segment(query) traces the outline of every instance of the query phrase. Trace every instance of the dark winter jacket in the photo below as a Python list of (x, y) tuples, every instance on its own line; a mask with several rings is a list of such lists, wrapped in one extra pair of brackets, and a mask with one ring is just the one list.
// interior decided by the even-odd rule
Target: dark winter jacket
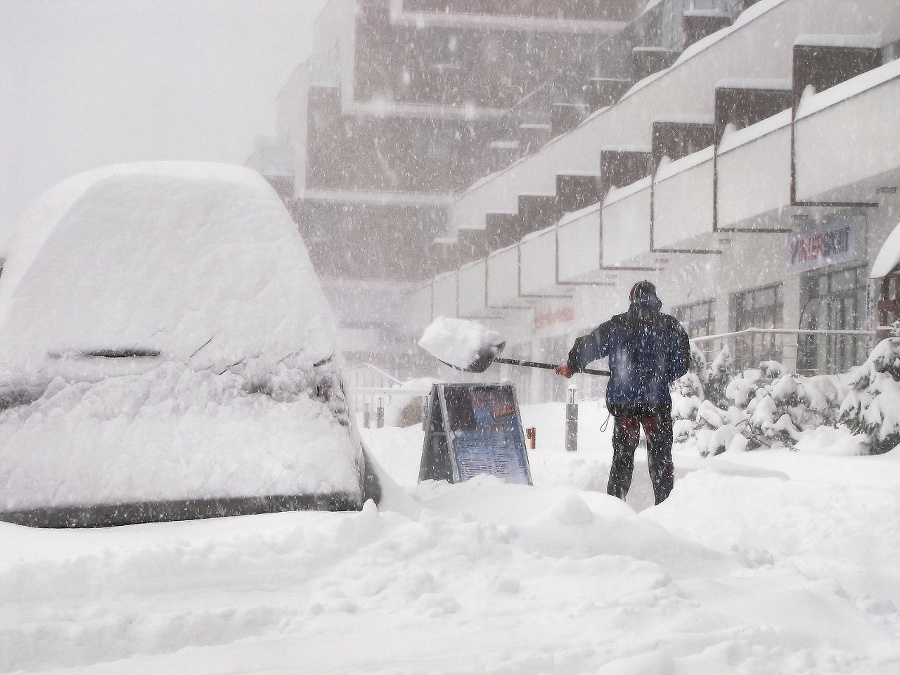
[(569, 354), (567, 364), (574, 371), (579, 371), (595, 360), (608, 356), (611, 376), (608, 384), (606, 398), (608, 406), (637, 405), (671, 405), (669, 383), (685, 374), (689, 366), (690, 348), (688, 335), (676, 319), (659, 311), (662, 304), (655, 294), (634, 299), (626, 313), (614, 316), (587, 335), (577, 338)]

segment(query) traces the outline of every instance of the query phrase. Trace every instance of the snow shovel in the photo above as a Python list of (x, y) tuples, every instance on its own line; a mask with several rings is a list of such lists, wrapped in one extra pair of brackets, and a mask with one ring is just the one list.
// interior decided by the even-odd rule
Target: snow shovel
[[(426, 330), (419, 342), (419, 346), (446, 365), (455, 369), (475, 373), (482, 373), (493, 363), (497, 363), (554, 370), (557, 366), (549, 363), (503, 358), (499, 356), (506, 344), (497, 333), (471, 321), (438, 317)], [(579, 372), (595, 375), (609, 376), (610, 372), (605, 370), (585, 369)]]

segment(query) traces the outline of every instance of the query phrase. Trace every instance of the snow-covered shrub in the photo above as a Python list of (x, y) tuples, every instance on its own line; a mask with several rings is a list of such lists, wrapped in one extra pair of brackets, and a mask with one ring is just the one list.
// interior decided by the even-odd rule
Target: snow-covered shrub
[[(733, 370), (731, 354), (724, 350), (702, 373), (691, 372), (673, 385), (673, 412), (675, 441), (695, 445), (701, 455), (715, 455), (729, 449), (750, 450), (762, 447), (793, 447), (803, 430), (836, 423), (840, 404), (847, 389), (837, 376), (806, 377), (787, 373), (783, 365), (775, 361), (762, 362), (759, 368), (737, 372)], [(695, 381), (705, 382), (703, 390), (698, 396)]]
[(880, 342), (873, 350), (866, 362), (854, 372), (851, 382), (851, 390), (845, 399), (840, 411), (840, 419), (852, 432), (866, 435), (870, 454), (878, 454), (886, 452), (900, 444), (900, 321), (892, 325), (891, 336)]
[(705, 397), (704, 382), (708, 377), (708, 369), (703, 352), (694, 345), (691, 345), (691, 356), (688, 373), (672, 383), (672, 409), (674, 438), (678, 442), (685, 441), (692, 436), (696, 428), (697, 412)]
[(705, 397), (717, 405), (722, 405), (726, 400), (726, 389), (730, 381), (734, 378), (736, 371), (733, 355), (726, 345), (713, 362), (709, 365), (703, 378), (705, 382)]

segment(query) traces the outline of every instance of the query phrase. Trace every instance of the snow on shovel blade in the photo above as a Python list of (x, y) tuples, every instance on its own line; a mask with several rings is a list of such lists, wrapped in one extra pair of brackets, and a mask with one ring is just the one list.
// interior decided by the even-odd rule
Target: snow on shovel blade
[(418, 343), (420, 347), (445, 364), (456, 369), (471, 372), (480, 373), (486, 370), (501, 352), (505, 345), (499, 334), (475, 322), (441, 316), (435, 319), (426, 329)]

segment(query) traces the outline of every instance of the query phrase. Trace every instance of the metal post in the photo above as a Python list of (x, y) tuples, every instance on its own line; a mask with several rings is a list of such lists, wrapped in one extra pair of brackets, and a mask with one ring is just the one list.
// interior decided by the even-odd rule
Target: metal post
[(376, 415), (376, 428), (384, 428), (384, 404), (383, 399), (379, 397), (377, 400)]
[(570, 387), (567, 391), (566, 418), (565, 443), (566, 451), (572, 452), (577, 451), (578, 410), (578, 406), (575, 400), (576, 390)]

